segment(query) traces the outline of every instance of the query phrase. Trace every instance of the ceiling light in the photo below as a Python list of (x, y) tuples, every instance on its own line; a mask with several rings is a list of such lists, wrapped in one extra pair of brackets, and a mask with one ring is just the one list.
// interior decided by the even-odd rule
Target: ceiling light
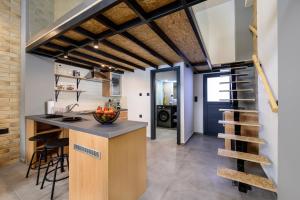
[(105, 65), (103, 64), (100, 65), (103, 67), (105, 67)]
[(109, 69), (112, 69), (111, 65), (110, 67), (109, 65)]
[(93, 47), (96, 49), (100, 48), (99, 47), (99, 43), (96, 39), (93, 43)]
[(68, 52), (65, 52), (63, 57), (66, 59), (68, 58)]

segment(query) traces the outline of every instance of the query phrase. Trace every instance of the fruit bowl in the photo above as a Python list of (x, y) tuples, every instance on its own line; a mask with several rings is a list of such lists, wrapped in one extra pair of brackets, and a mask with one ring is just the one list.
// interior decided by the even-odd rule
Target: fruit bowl
[(119, 115), (120, 115), (120, 111), (111, 109), (109, 110), (104, 110), (104, 111), (97, 109), (97, 111), (93, 113), (93, 115), (96, 121), (97, 121), (102, 124), (111, 124), (118, 119)]

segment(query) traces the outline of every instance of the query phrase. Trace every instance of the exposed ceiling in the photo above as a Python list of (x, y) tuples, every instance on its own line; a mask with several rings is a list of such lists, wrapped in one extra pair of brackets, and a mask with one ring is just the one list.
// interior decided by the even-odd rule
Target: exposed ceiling
[[(204, 69), (209, 69), (207, 65), (207, 54), (201, 36), (200, 32), (195, 21), (193, 12), (190, 7), (194, 5), (206, 1), (204, 0), (103, 0), (83, 13), (76, 16), (53, 28), (50, 27), (48, 32), (32, 40), (27, 46), (26, 50), (28, 52), (53, 58), (58, 62), (66, 64), (71, 64), (87, 68), (97, 67), (105, 69), (107, 66), (111, 66), (120, 71), (133, 71), (136, 69), (146, 70), (144, 68), (151, 67), (157, 68), (159, 65), (166, 64), (171, 66), (175, 63), (183, 61), (190, 67), (195, 67), (201, 65), (205, 65)], [(98, 44), (98, 48), (93, 47)]]
[(193, 6), (193, 9), (197, 12), (205, 10), (209, 8), (211, 8), (221, 4), (225, 3), (229, 1), (233, 1), (231, 0), (209, 0), (207, 1), (197, 5)]

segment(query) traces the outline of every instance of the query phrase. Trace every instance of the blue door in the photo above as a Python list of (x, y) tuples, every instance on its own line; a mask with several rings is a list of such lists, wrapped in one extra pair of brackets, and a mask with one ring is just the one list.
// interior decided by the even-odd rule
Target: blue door
[(203, 89), (204, 95), (203, 93), (204, 100), (203, 98), (203, 103), (204, 109), (203, 107), (204, 117), (203, 115), (204, 123), (204, 134), (211, 136), (217, 136), (218, 133), (224, 133), (224, 129), (223, 125), (218, 123), (218, 121), (223, 119), (223, 113), (219, 111), (219, 109), (226, 108), (231, 108), (231, 102), (224, 99), (230, 99), (230, 92), (225, 92), (230, 89), (230, 76), (226, 76), (230, 73), (228, 72), (224, 73), (204, 74), (203, 79)]

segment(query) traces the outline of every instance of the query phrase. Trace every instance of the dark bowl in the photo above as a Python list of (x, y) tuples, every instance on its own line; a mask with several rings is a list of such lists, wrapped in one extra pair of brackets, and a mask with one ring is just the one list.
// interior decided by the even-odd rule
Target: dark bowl
[(100, 123), (105, 125), (106, 124), (111, 124), (118, 119), (119, 115), (120, 115), (120, 111), (116, 111), (116, 113), (114, 117), (113, 118), (109, 118), (101, 117), (104, 115), (105, 117), (105, 114), (101, 114), (94, 112), (93, 115), (96, 121), (98, 121)]

